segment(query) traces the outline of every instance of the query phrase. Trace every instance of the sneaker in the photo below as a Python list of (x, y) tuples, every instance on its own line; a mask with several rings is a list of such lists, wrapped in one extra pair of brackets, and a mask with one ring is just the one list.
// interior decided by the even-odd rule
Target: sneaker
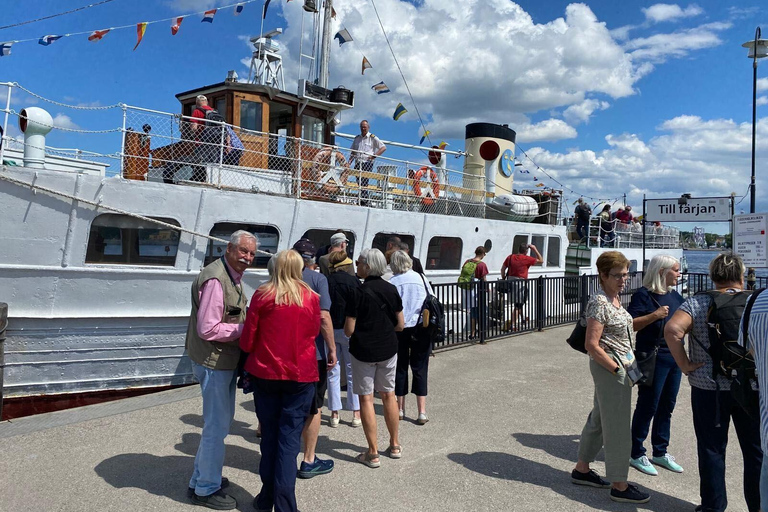
[(684, 469), (680, 465), (675, 462), (675, 458), (668, 454), (663, 455), (665, 456), (659, 457), (653, 457), (652, 460), (653, 464), (654, 464), (670, 471), (677, 473), (683, 473)]
[(232, 510), (236, 508), (237, 504), (236, 500), (219, 489), (219, 490), (208, 496), (198, 496), (197, 494), (193, 494), (192, 501), (193, 504), (198, 505), (217, 510)]
[(340, 421), (338, 416), (336, 417), (331, 416), (329, 420), (329, 426), (332, 428), (337, 428), (339, 425)]
[(400, 409), (399, 412), (399, 420), (403, 420), (405, 415), (404, 414), (404, 410)]
[(274, 507), (266, 508), (268, 509), (260, 508), (258, 507), (259, 495), (258, 495), (253, 499), (253, 504), (254, 512), (272, 512), (273, 508)]
[(658, 472), (654, 466), (653, 466), (647, 457), (644, 455), (638, 458), (630, 458), (630, 466), (645, 474), (652, 476), (657, 476)]
[(357, 428), (362, 426), (362, 422), (360, 418), (353, 418), (351, 422), (351, 426)]
[(627, 503), (639, 503), (637, 504), (647, 503), (650, 499), (650, 494), (640, 490), (636, 485), (629, 484), (626, 490), (622, 491), (612, 488), (610, 492), (610, 497), (612, 501)]
[(315, 458), (312, 464), (302, 461), (299, 469), (296, 475), (300, 478), (305, 479), (313, 478), (315, 476), (330, 473), (334, 467), (334, 461), (329, 459), (327, 460), (322, 460), (316, 457)]
[(429, 420), (429, 419), (426, 413), (419, 413), (417, 421), (418, 426), (419, 425), (425, 425)]
[[(229, 481), (226, 477), (222, 477), (220, 487), (222, 490), (228, 487), (229, 485)], [(193, 487), (188, 487), (187, 494), (188, 498), (193, 498), (193, 497), (195, 493), (195, 488)]]
[(583, 473), (574, 469), (571, 474), (571, 480), (573, 484), (589, 486), (599, 488), (610, 488), (612, 484), (602, 478), (593, 470), (591, 470), (587, 473)]

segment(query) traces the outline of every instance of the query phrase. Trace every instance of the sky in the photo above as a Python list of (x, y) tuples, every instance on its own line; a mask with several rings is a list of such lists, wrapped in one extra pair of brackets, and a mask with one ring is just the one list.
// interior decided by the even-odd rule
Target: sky
[[(372, 132), (383, 139), (418, 144), (422, 129), (417, 108), (434, 144), (445, 139), (450, 149), (463, 150), (465, 124), (473, 122), (508, 124), (517, 134), (517, 159), (530, 174), (516, 173), (515, 188), (532, 188), (534, 176), (548, 187), (564, 188), (568, 207), (581, 195), (597, 208), (626, 194), (627, 202), (640, 214), (643, 198), (675, 198), (686, 192), (696, 197), (736, 195), (736, 213), (749, 211), (748, 189), (751, 165), (752, 64), (741, 44), (754, 38), (757, 25), (768, 29), (768, 16), (757, 1), (712, 0), (675, 4), (634, 1), (597, 0), (588, 2), (483, 0), (334, 0), (333, 32), (345, 27), (355, 40), (344, 45), (332, 44), (330, 86), (343, 85), (355, 91), (356, 109), (342, 113), (339, 131), (356, 134), (359, 119), (369, 119)], [(241, 15), (233, 16), (232, 7), (217, 11), (213, 24), (200, 23), (201, 15), (185, 19), (176, 37), (171, 35), (169, 21), (149, 25), (142, 42), (135, 50), (136, 28), (113, 31), (97, 42), (88, 42), (86, 34), (64, 38), (44, 48), (36, 42), (41, 35), (80, 32), (157, 20), (237, 3), (233, 0), (110, 0), (93, 8), (0, 30), (0, 41), (35, 39), (13, 45), (11, 55), (0, 57), (0, 81), (14, 81), (43, 97), (71, 105), (106, 106), (121, 102), (166, 112), (180, 112), (175, 93), (223, 81), (230, 69), (247, 78), (251, 51), (247, 40), (261, 29), (262, 0), (246, 5)], [(299, 1), (272, 0), (264, 24), (265, 31), (280, 27), (287, 90), (295, 92), (302, 19), (309, 24)], [(11, 97), (13, 111), (33, 104), (48, 109), (59, 128), (112, 131), (123, 123), (119, 109), (79, 110), (48, 103), (15, 89)], [(766, 58), (758, 66), (756, 182), (758, 212), (768, 212), (768, 70)], [(5, 0), (1, 25), (12, 25), (82, 7), (94, 0)], [(119, 152), (119, 134), (84, 134), (55, 130), (48, 144), (68, 148), (85, 140), (84, 148), (104, 152)], [(391, 88), (390, 94), (377, 95), (370, 87), (381, 80)], [(396, 122), (391, 117), (398, 102), (409, 110)], [(728, 224), (710, 224), (707, 231), (726, 233)], [(360, 74), (363, 54), (374, 67)], [(387, 45), (385, 31), (398, 63)], [(7, 93), (0, 86), (0, 102)], [(373, 8), (380, 14), (383, 32)]]

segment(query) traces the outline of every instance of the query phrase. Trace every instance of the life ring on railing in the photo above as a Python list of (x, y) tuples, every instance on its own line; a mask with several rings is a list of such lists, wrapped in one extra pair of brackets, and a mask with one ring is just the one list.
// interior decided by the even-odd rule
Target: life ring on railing
[(346, 185), (349, 173), (349, 165), (345, 157), (340, 151), (329, 148), (325, 148), (318, 152), (313, 159), (310, 174), (311, 183), (308, 184), (308, 187), (323, 194), (331, 195), (339, 193), (342, 187)]
[[(415, 173), (413, 179), (414, 181), (413, 190), (416, 195), (422, 198), (422, 203), (425, 205), (432, 205), (439, 196), (439, 191), (440, 187), (437, 173), (430, 167), (423, 166)], [(432, 186), (428, 186), (422, 189), (421, 184), (421, 179), (426, 175)]]

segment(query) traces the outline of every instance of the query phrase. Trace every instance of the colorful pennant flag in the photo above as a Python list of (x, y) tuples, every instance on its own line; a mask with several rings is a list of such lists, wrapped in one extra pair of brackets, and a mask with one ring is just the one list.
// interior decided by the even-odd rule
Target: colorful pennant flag
[(534, 186), (538, 187), (542, 187), (546, 186), (542, 183), (539, 183)]
[(175, 24), (171, 26), (171, 29), (172, 35), (176, 35), (178, 32), (181, 24), (184, 18), (183, 16), (177, 18)]
[(388, 93), (391, 91), (390, 90), (383, 81), (382, 81), (370, 87), (373, 88), (371, 89), (377, 92), (377, 94), (383, 94)]
[(372, 66), (371, 64), (365, 56), (363, 56), (362, 65), (362, 74), (364, 75), (365, 70), (368, 69), (372, 68)]
[(448, 142), (442, 141), (441, 141), (439, 145), (438, 144), (439, 149), (443, 149), (450, 144), (446, 143)]
[[(332, 6), (331, 11), (331, 15), (333, 19), (337, 19), (336, 18), (337, 15), (335, 10)], [(287, 0), (289, 1), (291, 0)]]
[(7, 56), (11, 54), (11, 48), (14, 42), (12, 41), (8, 41), (10, 42), (6, 42), (0, 43), (0, 56)]
[(526, 169), (521, 169), (518, 171), (522, 174), (530, 174), (530, 171)]
[(142, 22), (137, 24), (137, 42), (133, 49), (135, 51), (141, 42), (145, 33), (148, 22)]
[(38, 41), (40, 45), (47, 46), (54, 42), (55, 41), (63, 37), (65, 37), (61, 35), (46, 35), (42, 37)]
[(336, 33), (333, 40), (338, 39), (339, 41), (339, 46), (341, 46), (345, 43), (352, 41), (354, 40), (347, 30), (345, 28)]
[(396, 122), (400, 117), (407, 112), (407, 109), (401, 104), (403, 103), (398, 103), (393, 115), (393, 118)]
[(431, 134), (431, 132), (430, 130), (426, 130), (422, 136), (419, 143), (420, 145), (423, 144), (423, 143), (427, 136)]
[(242, 12), (244, 8), (244, 3), (239, 3), (235, 5), (234, 10), (234, 16), (237, 16), (242, 13)]
[(533, 181), (539, 181), (537, 177), (535, 175), (533, 178)]
[(263, 19), (265, 19), (266, 18), (267, 10), (271, 0), (266, 0), (263, 9)]
[(88, 41), (93, 41), (91, 42), (99, 41), (112, 29), (105, 29), (101, 30), (94, 30), (88, 38)]
[(204, 15), (201, 21), (201, 22), (205, 22), (212, 23), (215, 15), (217, 11), (217, 9), (210, 9), (212, 10), (205, 11)]

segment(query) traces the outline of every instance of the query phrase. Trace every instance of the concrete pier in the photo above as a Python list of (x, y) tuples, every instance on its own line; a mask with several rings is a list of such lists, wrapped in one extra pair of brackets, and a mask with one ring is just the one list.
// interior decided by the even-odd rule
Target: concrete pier
[[(680, 476), (661, 469), (658, 477), (649, 477), (630, 468), (630, 480), (651, 491), (651, 501), (644, 506), (612, 503), (608, 491), (571, 485), (569, 476), (575, 461), (579, 434), (592, 404), (593, 388), (586, 357), (570, 349), (564, 341), (572, 327), (562, 327), (440, 353), (431, 359), (428, 407), (430, 422), (424, 426), (415, 425), (415, 396), (407, 397), (406, 420), (401, 423), (402, 460), (381, 457), (381, 468), (372, 470), (353, 460), (366, 446), (362, 429), (349, 427), (352, 412), (342, 411), (342, 424), (336, 429), (329, 428), (325, 409), (317, 455), (337, 461), (333, 473), (297, 482), (297, 499), (302, 512), (415, 511), (623, 511), (692, 512), (700, 500), (695, 440), (690, 409), (690, 388), (684, 379), (673, 420), (670, 452), (686, 470)], [(108, 403), (0, 423), (0, 511), (173, 511), (204, 510), (190, 504), (185, 494), (200, 436), (202, 407), (197, 386)], [(227, 491), (238, 500), (238, 510), (249, 511), (260, 484), (258, 477), (259, 447), (254, 431), (256, 423), (251, 396), (238, 395), (236, 418), (228, 438), (224, 474), (233, 483)], [(729, 512), (745, 512), (741, 459), (735, 432), (731, 428), (727, 475)], [(380, 447), (385, 448), (389, 443), (378, 403)], [(603, 463), (598, 461), (593, 468), (604, 475)]]

